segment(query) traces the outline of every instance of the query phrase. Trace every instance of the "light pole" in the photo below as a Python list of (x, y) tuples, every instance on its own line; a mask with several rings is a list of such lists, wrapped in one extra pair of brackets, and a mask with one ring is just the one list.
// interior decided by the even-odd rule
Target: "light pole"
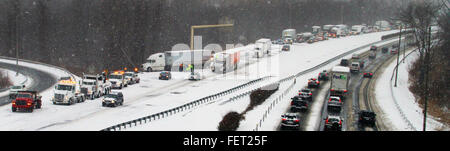
[(401, 47), (401, 42), (402, 30), (403, 26), (401, 26), (400, 29), (399, 41), (397, 53), (397, 61), (396, 72), (395, 83), (394, 87), (397, 87), (398, 69), (399, 63), (399, 59)]

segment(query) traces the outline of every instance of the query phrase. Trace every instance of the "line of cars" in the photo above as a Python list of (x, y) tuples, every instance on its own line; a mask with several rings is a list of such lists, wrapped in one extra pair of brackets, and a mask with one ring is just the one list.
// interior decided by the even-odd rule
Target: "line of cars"
[(326, 81), (330, 79), (328, 72), (325, 70), (319, 73), (317, 78), (310, 78), (308, 81), (308, 86), (307, 88), (303, 88), (298, 91), (298, 95), (294, 96), (291, 100), (290, 108), (290, 112), (286, 113), (280, 117), (282, 117), (280, 128), (282, 130), (289, 128), (298, 130), (299, 129), (301, 124), (300, 121), (300, 112), (305, 112), (309, 109), (309, 105), (313, 100), (313, 92), (311, 88), (319, 88), (320, 86), (320, 81)]

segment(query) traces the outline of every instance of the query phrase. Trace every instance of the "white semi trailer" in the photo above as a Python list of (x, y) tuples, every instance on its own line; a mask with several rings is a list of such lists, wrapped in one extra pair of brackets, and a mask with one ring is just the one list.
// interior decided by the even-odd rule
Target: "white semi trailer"
[(182, 69), (181, 70), (185, 69), (188, 65), (193, 64), (195, 68), (196, 67), (203, 67), (203, 66), (206, 62), (210, 60), (214, 52), (210, 50), (183, 50), (179, 51), (167, 51), (162, 53), (158, 53), (150, 55), (144, 64), (141, 66), (143, 70), (148, 72), (157, 71), (161, 71), (165, 70), (167, 71), (178, 70)]
[(265, 55), (263, 54), (268, 54), (270, 53), (271, 45), (272, 44), (270, 39), (260, 39), (255, 42), (254, 57), (259, 58), (263, 57)]
[(232, 50), (217, 53), (215, 54), (214, 55), (213, 61), (211, 62), (210, 67), (213, 72), (219, 72), (226, 73), (227, 71), (236, 70), (240, 61), (240, 56), (241, 50), (239, 49), (230, 49)]

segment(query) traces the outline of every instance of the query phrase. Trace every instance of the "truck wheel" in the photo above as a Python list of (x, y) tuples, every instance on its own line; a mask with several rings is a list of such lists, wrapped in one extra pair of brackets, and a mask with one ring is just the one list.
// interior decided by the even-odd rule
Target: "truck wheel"
[(17, 110), (17, 108), (12, 107), (12, 112), (16, 112)]
[(120, 88), (121, 90), (123, 87), (123, 85), (121, 85)]
[(56, 102), (53, 102), (54, 105), (56, 105)]
[(152, 72), (152, 68), (148, 67), (147, 70), (147, 72)]

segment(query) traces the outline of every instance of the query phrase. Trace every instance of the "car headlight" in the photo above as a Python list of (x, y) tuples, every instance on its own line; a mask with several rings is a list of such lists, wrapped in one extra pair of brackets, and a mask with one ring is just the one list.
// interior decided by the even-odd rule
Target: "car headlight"
[(105, 101), (103, 98), (102, 102), (106, 102)]
[(92, 94), (92, 91), (90, 90), (88, 90), (88, 94)]
[(68, 100), (68, 96), (67, 95), (63, 98), (66, 100)]
[(115, 103), (114, 99), (113, 101), (112, 99), (111, 103)]

